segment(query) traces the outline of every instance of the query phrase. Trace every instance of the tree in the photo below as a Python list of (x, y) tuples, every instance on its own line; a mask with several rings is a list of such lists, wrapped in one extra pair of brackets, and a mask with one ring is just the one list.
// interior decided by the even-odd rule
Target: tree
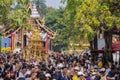
[(64, 12), (64, 9), (61, 8), (56, 10), (57, 9), (52, 8), (48, 8), (47, 11), (46, 18), (45, 16), (46, 25), (52, 29), (54, 31), (64, 28), (65, 25), (63, 21), (64, 14), (63, 16)]
[(27, 9), (28, 4), (29, 0), (0, 0), (0, 17), (1, 15), (0, 20), (1, 24), (4, 24), (7, 29), (9, 29), (17, 27), (28, 27), (28, 24), (25, 24), (25, 21), (28, 19), (29, 15)]
[(11, 5), (15, 7), (11, 7), (10, 10), (11, 10), (8, 15), (7, 18), (10, 22), (10, 25), (8, 25), (8, 28), (23, 27), (26, 28), (29, 26), (27, 23), (25, 23), (28, 18), (29, 18), (29, 14), (27, 10), (27, 8), (29, 0), (19, 0), (15, 2), (12, 3), (15, 4), (16, 2), (16, 5)]
[[(107, 51), (111, 49), (111, 41), (112, 43), (111, 36), (111, 32), (115, 26), (116, 27), (119, 28), (120, 26), (120, 18), (118, 17), (118, 13), (115, 12), (119, 10), (119, 1), (117, 0), (115, 0), (115, 2), (114, 1), (114, 0), (85, 0), (65, 0), (67, 1), (66, 12), (67, 16), (65, 16), (69, 19), (66, 21), (70, 23), (68, 23), (69, 28), (74, 28), (71, 31), (73, 34), (75, 29), (76, 30), (74, 35), (71, 35), (72, 39), (80, 39), (77, 41), (81, 41), (81, 39), (82, 38), (78, 38), (78, 36), (82, 36), (83, 39), (82, 40), (87, 39), (88, 41), (92, 41), (98, 33), (100, 29), (101, 30), (105, 32), (105, 39), (106, 45), (105, 47), (106, 51), (106, 55), (108, 56), (107, 60), (111, 60), (112, 57), (110, 52)], [(115, 7), (116, 5), (114, 3), (118, 4), (118, 6), (116, 7)], [(117, 8), (118, 9), (116, 11), (115, 8)], [(110, 3), (112, 4), (109, 4)]]
[(0, 0), (0, 24), (3, 25), (6, 21), (7, 15), (9, 14), (10, 10), (10, 6), (12, 2), (11, 0)]
[(45, 24), (55, 32), (57, 32), (57, 35), (53, 41), (53, 47), (54, 51), (59, 51), (60, 53), (61, 49), (63, 49), (67, 48), (67, 44), (68, 46), (67, 41), (68, 40), (64, 40), (67, 38), (66, 35), (62, 35), (66, 33), (65, 31), (64, 33), (64, 27), (65, 29), (66, 25), (64, 22), (64, 9), (63, 8), (57, 9), (51, 8), (47, 8), (47, 13), (45, 19)]

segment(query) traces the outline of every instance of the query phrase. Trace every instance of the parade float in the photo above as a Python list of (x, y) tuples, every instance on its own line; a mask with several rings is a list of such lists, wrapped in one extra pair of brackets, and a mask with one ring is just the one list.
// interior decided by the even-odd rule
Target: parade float
[[(38, 12), (36, 8), (36, 5), (34, 3), (30, 2), (28, 9), (29, 14), (30, 12), (30, 17), (26, 22), (30, 24), (31, 26), (31, 28), (29, 30), (31, 31), (32, 35), (26, 40), (27, 37), (24, 37), (26, 34), (28, 30), (26, 29), (21, 28), (23, 27), (18, 27), (12, 30), (12, 33), (8, 34), (10, 31), (11, 33), (11, 30), (7, 30), (7, 31), (4, 29), (2, 29), (3, 34), (4, 33), (2, 36), (3, 38), (1, 40), (1, 51), (2, 53), (7, 52), (17, 53), (20, 52), (16, 50), (21, 50), (22, 56), (24, 58), (28, 60), (32, 58), (35, 58), (37, 61), (43, 58), (45, 58), (45, 57), (50, 50), (50, 46), (49, 45), (51, 44), (51, 40), (54, 39), (55, 35), (56, 34), (43, 23), (45, 23), (43, 17), (42, 19)], [(40, 33), (43, 29), (47, 34), (48, 35), (47, 38), (45, 47), (43, 47), (42, 41), (40, 35)], [(20, 45), (17, 44), (19, 43)], [(28, 43), (27, 45), (25, 44)], [(18, 49), (19, 48), (21, 49)]]

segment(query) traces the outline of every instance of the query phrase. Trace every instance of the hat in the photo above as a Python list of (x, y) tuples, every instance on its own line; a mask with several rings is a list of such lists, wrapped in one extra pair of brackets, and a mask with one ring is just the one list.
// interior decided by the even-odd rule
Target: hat
[(107, 70), (105, 68), (101, 68), (100, 71), (101, 72), (105, 72)]
[(109, 71), (108, 74), (110, 77), (114, 77), (115, 73), (113, 71)]
[(74, 69), (76, 70), (80, 70), (78, 66), (77, 65)]
[(92, 75), (96, 75), (96, 72), (93, 72)]
[(84, 61), (87, 63), (90, 63), (90, 61), (88, 60)]
[(57, 68), (58, 67), (59, 68), (63, 68), (65, 66), (62, 64), (58, 64)]
[(45, 77), (50, 77), (52, 76), (48, 73), (46, 73)]
[(85, 74), (84, 73), (80, 71), (79, 73), (78, 71), (78, 76), (82, 76), (80, 75), (85, 76)]

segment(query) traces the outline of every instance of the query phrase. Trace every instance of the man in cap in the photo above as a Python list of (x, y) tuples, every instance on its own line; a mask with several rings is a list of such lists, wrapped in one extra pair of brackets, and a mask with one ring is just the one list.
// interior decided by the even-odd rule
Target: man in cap
[(79, 70), (80, 70), (78, 66), (77, 65), (74, 69), (74, 73), (72, 79), (73, 80), (78, 80), (78, 78), (77, 74)]
[(92, 72), (91, 76), (91, 80), (94, 80), (96, 76), (96, 72)]
[(79, 73), (78, 71), (78, 80), (85, 80), (85, 76), (84, 78), (85, 74), (84, 73), (80, 71)]
[(100, 70), (101, 78), (100, 80), (107, 80), (106, 77), (106, 72), (105, 74), (106, 70), (105, 68), (101, 68)]
[(51, 74), (47, 73), (45, 74), (46, 80), (51, 80)]

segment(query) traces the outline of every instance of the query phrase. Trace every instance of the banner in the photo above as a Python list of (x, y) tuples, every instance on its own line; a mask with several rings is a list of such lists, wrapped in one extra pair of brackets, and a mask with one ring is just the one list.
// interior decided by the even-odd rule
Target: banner
[(11, 45), (11, 39), (9, 38), (1, 38), (1, 47), (0, 45), (1, 49), (1, 52), (4, 52), (11, 51), (11, 47), (10, 49)]
[(15, 34), (11, 34), (11, 47), (10, 45), (12, 51), (13, 49), (14, 51), (15, 43)]
[(49, 49), (49, 39), (47, 35), (46, 39), (45, 50), (46, 48), (46, 53), (48, 53)]

